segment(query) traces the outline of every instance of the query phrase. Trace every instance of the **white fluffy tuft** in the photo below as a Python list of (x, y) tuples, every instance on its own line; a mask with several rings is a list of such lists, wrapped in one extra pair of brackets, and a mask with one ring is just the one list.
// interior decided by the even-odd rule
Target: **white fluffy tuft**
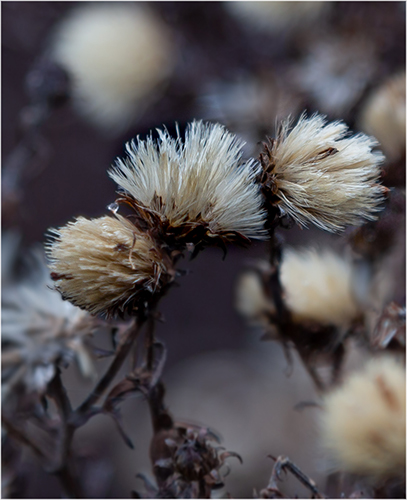
[[(224, 232), (238, 232), (249, 238), (265, 239), (267, 233), (264, 229), (265, 213), (262, 209), (262, 199), (255, 178), (259, 173), (260, 165), (252, 159), (242, 164), (242, 151), (243, 143), (219, 124), (205, 124), (199, 121), (188, 125), (184, 144), (179, 136), (175, 139), (171, 138), (167, 131), (158, 130), (160, 141), (156, 145), (151, 136), (145, 141), (138, 140), (127, 144), (127, 159), (118, 159), (116, 165), (109, 174), (114, 181), (137, 201), (156, 211), (174, 227), (200, 220), (208, 223), (210, 233), (214, 235)], [(162, 199), (157, 202), (157, 197)]]
[(308, 119), (303, 114), (294, 128), (290, 131), (290, 120), (285, 121), (272, 148), (273, 174), (277, 189), (276, 195), (280, 199), (279, 206), (282, 213), (287, 213), (303, 227), (311, 223), (324, 230), (334, 232), (342, 230), (348, 225), (359, 226), (367, 220), (376, 220), (385, 189), (377, 182), (381, 172), (380, 165), (385, 158), (380, 151), (371, 151), (378, 143), (375, 138), (362, 134), (346, 137), (348, 130), (347, 124), (338, 121), (327, 124), (326, 118), (317, 114)]

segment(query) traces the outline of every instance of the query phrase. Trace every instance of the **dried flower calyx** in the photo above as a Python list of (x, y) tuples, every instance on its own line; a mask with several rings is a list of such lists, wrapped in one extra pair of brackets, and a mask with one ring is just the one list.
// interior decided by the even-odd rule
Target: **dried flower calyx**
[(285, 121), (281, 126), (275, 139), (268, 139), (260, 156), (263, 172), (259, 178), (270, 216), (274, 219), (278, 216), (288, 215), (300, 225), (305, 227), (311, 223), (324, 230), (335, 232), (343, 230), (347, 225), (358, 226), (369, 220), (375, 220), (387, 189), (379, 184), (380, 166), (385, 157), (379, 152), (373, 152), (372, 148), (378, 144), (374, 138), (361, 133), (347, 138), (348, 128), (344, 123), (337, 121), (328, 124), (323, 116), (317, 115), (307, 118), (303, 114), (290, 132), (290, 120)]
[(108, 317), (118, 314), (130, 313), (144, 306), (151, 298), (153, 294), (160, 291), (173, 280), (175, 275), (170, 257), (158, 248), (153, 240), (126, 218), (117, 215), (114, 217), (106, 216), (96, 219), (88, 219), (81, 217), (57, 230), (51, 230), (55, 240), (48, 244), (47, 251), (50, 261), (51, 276), (55, 283), (56, 289), (61, 293), (63, 298), (94, 314), (103, 314)]
[(241, 460), (238, 454), (232, 452), (220, 451), (224, 449), (213, 445), (211, 441), (217, 441), (216, 436), (207, 429), (176, 427), (165, 441), (165, 453), (158, 457), (152, 456), (154, 471), (159, 488), (159, 498), (210, 498), (211, 491), (224, 485), (220, 469), (224, 464), (227, 457), (233, 456)]
[(221, 125), (193, 122), (188, 125), (184, 143), (179, 136), (173, 140), (166, 131), (158, 130), (160, 142), (156, 145), (151, 136), (145, 141), (138, 139), (127, 144), (127, 158), (117, 160), (116, 166), (110, 172), (111, 177), (120, 187), (122, 196), (116, 202), (131, 205), (138, 225), (156, 234), (157, 239), (172, 247), (182, 248), (187, 244), (210, 244), (220, 240), (237, 241), (252, 238), (264, 239), (266, 235), (264, 228), (265, 218), (260, 191), (255, 179), (261, 168), (254, 159), (242, 164), (242, 143)]

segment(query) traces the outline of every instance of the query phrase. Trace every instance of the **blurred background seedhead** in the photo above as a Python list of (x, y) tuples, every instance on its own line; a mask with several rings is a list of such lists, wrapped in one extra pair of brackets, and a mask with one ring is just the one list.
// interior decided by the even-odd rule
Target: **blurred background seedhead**
[[(178, 262), (186, 275), (161, 304), (157, 335), (167, 346), (168, 354), (163, 376), (167, 387), (167, 404), (176, 418), (210, 427), (221, 433), (222, 445), (242, 456), (243, 464), (230, 460), (231, 473), (225, 478), (225, 489), (233, 498), (250, 497), (267, 486), (273, 464), (267, 455), (287, 455), (329, 495), (354, 495), (359, 483), (326, 470), (327, 453), (319, 448), (320, 429), (316, 417), (323, 411), (320, 396), (325, 384), (345, 384), (344, 374), (385, 350), (403, 363), (405, 344), (405, 65), (405, 2), (2, 2), (3, 133), (2, 138), (3, 169), (2, 196), (3, 235), (2, 252), (8, 263), (2, 273), (3, 307), (12, 306), (14, 331), (20, 324), (20, 339), (32, 338), (27, 326), (37, 309), (25, 299), (13, 301), (17, 292), (41, 300), (42, 292), (53, 294), (41, 303), (49, 305), (57, 298), (50, 334), (53, 355), (44, 361), (45, 348), (35, 351), (41, 355), (23, 368), (37, 370), (56, 356), (70, 366), (61, 375), (75, 407), (93, 388), (78, 368), (91, 351), (92, 365), (101, 376), (107, 365), (105, 358), (121, 338), (113, 327), (95, 332), (90, 352), (83, 338), (56, 335), (66, 302), (44, 286), (53, 284), (36, 277), (35, 286), (44, 285), (41, 292), (28, 288), (26, 255), (32, 243), (43, 243), (47, 231), (81, 215), (88, 218), (100, 217), (116, 197), (114, 185), (106, 172), (118, 156), (123, 156), (125, 142), (138, 135), (143, 139), (165, 126), (173, 137), (195, 118), (220, 123), (245, 141), (244, 157), (258, 158), (267, 137), (276, 137), (278, 124), (289, 116), (296, 121), (302, 112), (326, 114), (328, 122), (343, 119), (351, 131), (375, 136), (386, 158), (380, 167), (383, 184), (390, 190), (380, 219), (337, 235), (312, 227), (304, 231), (296, 226), (275, 231), (283, 251), (270, 259), (268, 242), (254, 242), (247, 250), (230, 246), (225, 262), (219, 249), (207, 249), (198, 260)], [(152, 432), (145, 401), (134, 396), (122, 404), (122, 421), (137, 449), (131, 450), (118, 438), (114, 422), (98, 415), (77, 432), (74, 447), (83, 486), (89, 497), (128, 497), (131, 490), (141, 491), (143, 483), (134, 477), (137, 472), (152, 477), (148, 451)], [(56, 477), (45, 474), (33, 454), (17, 447), (9, 431), (3, 430), (3, 497), (56, 497), (62, 493)], [(326, 280), (331, 291), (340, 276), (340, 300), (330, 302), (342, 310), (316, 307), (312, 320), (296, 313), (297, 301), (284, 268), (291, 254), (306, 270), (330, 268)], [(289, 474), (278, 484), (280, 496), (310, 496), (310, 492)], [(294, 292), (313, 286), (308, 274), (297, 271)], [(235, 309), (236, 288), (241, 270), (251, 268), (239, 290), (241, 318)], [(26, 398), (19, 423), (24, 422), (29, 411), (43, 407)], [(22, 365), (17, 363), (5, 372), (5, 385)], [(10, 230), (18, 233), (13, 246), (3, 240)], [(382, 495), (400, 494), (399, 483), (393, 490), (381, 489)], [(329, 298), (325, 288), (316, 288), (313, 293)], [(338, 347), (345, 338), (346, 356)], [(316, 373), (307, 361), (319, 362)], [(305, 255), (301, 249), (311, 247), (313, 252)], [(300, 303), (309, 298), (304, 291)], [(18, 344), (19, 355), (26, 345)], [(40, 370), (46, 379), (53, 375)]]

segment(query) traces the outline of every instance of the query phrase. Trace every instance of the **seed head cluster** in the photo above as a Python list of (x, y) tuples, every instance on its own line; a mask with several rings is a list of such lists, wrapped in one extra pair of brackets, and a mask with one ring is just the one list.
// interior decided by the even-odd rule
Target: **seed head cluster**
[(271, 206), (277, 206), (281, 214), (288, 214), (300, 225), (306, 227), (311, 223), (324, 230), (332, 232), (342, 231), (346, 226), (358, 226), (369, 220), (375, 220), (386, 190), (377, 182), (380, 174), (380, 165), (384, 159), (382, 153), (371, 151), (378, 143), (374, 138), (361, 133), (347, 138), (348, 128), (344, 123), (337, 121), (328, 124), (323, 116), (317, 115), (307, 119), (303, 114), (291, 132), (289, 119), (283, 123), (275, 139), (270, 139), (261, 155), (263, 170), (261, 181), (264, 194)]
[[(288, 214), (302, 226), (311, 222), (328, 231), (338, 231), (348, 224), (361, 224), (363, 219), (374, 220), (383, 196), (383, 188), (377, 182), (382, 154), (371, 152), (376, 140), (363, 135), (346, 138), (347, 126), (339, 122), (327, 124), (321, 115), (306, 119), (303, 115), (292, 131), (288, 132), (289, 122), (285, 122), (277, 138), (266, 145), (259, 162), (253, 159), (243, 162), (243, 143), (222, 125), (194, 121), (187, 126), (184, 141), (179, 134), (173, 139), (166, 130), (159, 130), (157, 142), (151, 135), (145, 140), (133, 140), (126, 145), (127, 157), (118, 159), (108, 175), (119, 185), (119, 197), (113, 207), (114, 217), (108, 216), (90, 220), (81, 217), (58, 230), (50, 230), (54, 238), (47, 248), (53, 280), (64, 298), (94, 314), (114, 315), (135, 312), (174, 280), (176, 259), (187, 249), (196, 252), (209, 245), (223, 245), (227, 242), (244, 243), (250, 238), (267, 239), (266, 223), (274, 222), (277, 212)], [(131, 212), (125, 217), (116, 213), (124, 204)]]

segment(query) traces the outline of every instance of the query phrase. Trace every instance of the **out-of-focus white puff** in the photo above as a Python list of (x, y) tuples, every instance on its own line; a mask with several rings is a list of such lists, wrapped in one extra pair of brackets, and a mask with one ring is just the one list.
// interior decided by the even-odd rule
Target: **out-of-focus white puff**
[(393, 76), (370, 95), (363, 108), (361, 114), (359, 127), (365, 132), (372, 134), (378, 139), (387, 157), (391, 160), (399, 159), (405, 151), (406, 135), (406, 77), (405, 72)]
[(325, 400), (325, 410), (321, 417), (322, 443), (337, 469), (368, 476), (372, 479), (378, 479), (395, 476), (403, 476), (405, 472), (406, 441), (405, 432), (406, 386), (405, 369), (392, 358), (372, 359), (362, 371), (351, 376), (342, 387), (329, 394)]
[(52, 58), (67, 70), (73, 82), (73, 101), (78, 112), (87, 118), (95, 125), (111, 133), (116, 133), (123, 130), (146, 109), (147, 105), (158, 95), (160, 89), (170, 76), (175, 64), (175, 47), (168, 28), (146, 4), (138, 4), (123, 2), (91, 2), (74, 9), (58, 26), (53, 38), (51, 50)]
[(283, 255), (280, 278), (283, 286), (285, 303), (293, 315), (295, 321), (310, 320), (326, 325), (333, 324), (339, 326), (346, 326), (358, 316), (359, 308), (356, 299), (353, 282), (354, 269), (350, 260), (340, 256), (331, 250), (325, 249), (319, 252), (314, 249), (304, 249), (300, 250), (286, 249)]

